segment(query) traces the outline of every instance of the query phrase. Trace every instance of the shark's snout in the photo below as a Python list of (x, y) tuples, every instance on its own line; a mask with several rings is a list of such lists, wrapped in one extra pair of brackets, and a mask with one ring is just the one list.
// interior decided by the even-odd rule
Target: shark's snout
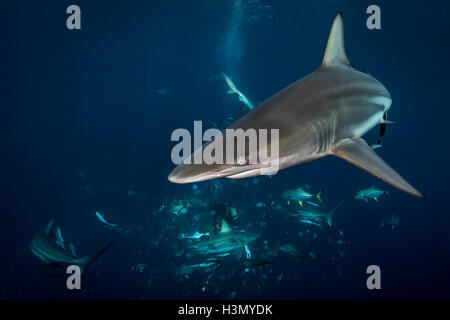
[(168, 179), (170, 182), (174, 183), (183, 184), (192, 182), (196, 182), (192, 179), (196, 177), (191, 177), (184, 172), (183, 167), (184, 166), (180, 165), (173, 169), (171, 173), (169, 174)]
[(200, 181), (202, 180), (195, 179), (191, 177), (189, 178), (185, 177), (181, 177), (176, 175), (172, 173), (170, 175), (169, 173), (168, 179), (170, 182), (180, 184), (184, 184), (196, 182)]

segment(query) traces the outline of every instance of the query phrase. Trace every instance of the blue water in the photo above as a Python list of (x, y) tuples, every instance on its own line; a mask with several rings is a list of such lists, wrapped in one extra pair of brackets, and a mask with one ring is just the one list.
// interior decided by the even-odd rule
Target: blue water
[[(366, 29), (366, 9), (373, 1), (176, 1), (76, 1), (82, 12), (82, 29), (69, 31), (65, 25), (68, 2), (42, 1), (12, 1), (2, 4), (2, 85), (0, 123), (2, 151), (0, 176), (1, 244), (0, 298), (5, 299), (109, 299), (228, 298), (235, 290), (237, 299), (256, 298), (449, 298), (450, 243), (448, 142), (450, 47), (448, 39), (450, 4), (444, 1), (376, 1), (381, 8), (382, 30)], [(173, 257), (178, 243), (176, 236), (184, 225), (172, 215), (157, 214), (164, 199), (183, 198), (192, 191), (192, 185), (174, 185), (166, 177), (174, 167), (170, 158), (172, 131), (177, 128), (193, 129), (193, 120), (220, 121), (230, 115), (235, 117), (241, 106), (235, 95), (227, 95), (221, 72), (228, 72), (240, 89), (256, 104), (317, 68), (321, 62), (332, 20), (340, 10), (344, 13), (346, 47), (350, 60), (360, 70), (367, 69), (388, 88), (394, 100), (388, 117), (398, 124), (388, 127), (378, 154), (430, 198), (423, 200), (402, 193), (363, 171), (337, 158), (329, 158), (283, 171), (271, 179), (264, 177), (239, 181), (220, 180), (220, 189), (213, 193), (214, 182), (198, 183), (205, 199), (231, 202), (240, 213), (240, 227), (263, 235), (249, 246), (255, 255), (263, 252), (264, 241), (296, 244), (317, 255), (314, 263), (282, 255), (272, 266), (253, 273), (234, 272), (239, 261), (229, 256), (215, 272), (204, 293), (201, 289), (206, 273), (197, 273), (182, 281), (174, 276), (153, 274), (183, 261)], [(68, 291), (63, 280), (48, 276), (49, 272), (26, 248), (34, 234), (43, 229), (52, 217), (65, 237), (83, 255), (99, 249), (114, 239), (114, 246), (93, 265), (87, 268), (83, 291)], [(323, 189), (325, 198), (330, 207), (344, 199), (344, 204), (331, 229), (320, 229), (297, 222), (271, 211), (267, 227), (256, 224), (267, 209), (258, 209), (255, 204), (260, 201), (267, 203), (286, 189), (308, 183), (316, 191)], [(357, 190), (373, 185), (388, 191), (388, 195), (367, 203), (353, 199)], [(368, 290), (366, 268), (373, 263), (381, 267), (381, 290)], [(123, 227), (121, 233), (107, 228), (95, 218), (95, 211), (101, 211), (110, 221)], [(379, 218), (389, 219), (394, 211), (400, 215), (399, 228), (379, 227)], [(79, 198), (88, 192), (87, 186), (94, 189), (111, 188), (86, 199)], [(146, 263), (150, 269), (141, 273), (129, 270), (138, 263)], [(367, 135), (367, 141), (377, 140), (378, 127)], [(77, 175), (77, 171), (83, 172), (87, 180)]]

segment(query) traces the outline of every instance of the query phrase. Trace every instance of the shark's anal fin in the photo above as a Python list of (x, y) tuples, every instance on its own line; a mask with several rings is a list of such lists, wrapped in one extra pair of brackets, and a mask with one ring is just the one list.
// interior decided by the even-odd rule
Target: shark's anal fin
[(338, 142), (334, 147), (332, 151), (333, 154), (357, 166), (374, 175), (382, 180), (398, 189), (415, 196), (422, 198), (426, 198), (426, 196), (415, 188), (403, 178), (383, 160), (379, 157), (363, 139), (359, 138), (353, 139), (345, 139)]
[(322, 64), (322, 67), (343, 67), (353, 69), (353, 67), (346, 54), (344, 38), (344, 30), (343, 17), (341, 12), (335, 18), (329, 36), (325, 53)]

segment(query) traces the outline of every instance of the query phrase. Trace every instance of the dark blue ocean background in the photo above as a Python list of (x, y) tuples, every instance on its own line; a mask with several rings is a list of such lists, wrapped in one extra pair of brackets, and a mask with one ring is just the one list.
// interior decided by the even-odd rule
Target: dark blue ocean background
[[(1, 156), (0, 182), (1, 245), (0, 299), (228, 299), (234, 290), (236, 299), (311, 299), (450, 298), (449, 137), (450, 3), (442, 1), (241, 1), (28, 1), (16, 0), (1, 3), (2, 41), (1, 51), (2, 73), (0, 120)], [(262, 252), (264, 240), (296, 244), (318, 255), (314, 262), (300, 261), (284, 256), (276, 260), (271, 273), (267, 268), (254, 273), (228, 274), (239, 262), (231, 256), (216, 272), (205, 292), (201, 289), (205, 274), (193, 274), (190, 280), (130, 271), (133, 265), (144, 263), (154, 272), (174, 265), (174, 248), (177, 244), (174, 218), (157, 214), (164, 199), (181, 198), (192, 190), (192, 185), (174, 185), (166, 178), (172, 169), (170, 135), (175, 128), (193, 129), (193, 120), (219, 121), (230, 115), (235, 117), (241, 104), (235, 95), (229, 95), (221, 74), (224, 70), (254, 103), (262, 102), (286, 86), (313, 71), (320, 65), (333, 18), (341, 10), (344, 14), (346, 47), (350, 60), (360, 70), (366, 69), (389, 89), (393, 100), (388, 118), (398, 123), (388, 127), (378, 154), (429, 198), (423, 201), (403, 193), (344, 161), (333, 157), (283, 171), (271, 179), (264, 177), (239, 181), (220, 180), (221, 192), (213, 193), (214, 182), (197, 183), (206, 198), (231, 202), (240, 212), (241, 228), (263, 234), (250, 245), (254, 255)], [(87, 267), (83, 291), (68, 291), (62, 279), (54, 278), (26, 248), (34, 234), (44, 228), (50, 219), (54, 219), (67, 241), (72, 242), (81, 255), (90, 254), (115, 239), (114, 245), (94, 265)], [(322, 188), (329, 207), (345, 201), (330, 230), (302, 224), (273, 212), (267, 226), (262, 228), (254, 222), (262, 220), (262, 212), (255, 204), (280, 195), (284, 190), (308, 183), (316, 192)], [(66, 28), (66, 7), (72, 4), (80, 5), (82, 13), (82, 30), (71, 31)], [(373, 185), (388, 191), (388, 195), (367, 203), (354, 199), (356, 191)], [(366, 29), (366, 8), (373, 3), (381, 7), (382, 30)], [(366, 268), (373, 263), (381, 267), (381, 290), (368, 290)], [(108, 229), (97, 220), (94, 214), (97, 210), (125, 229), (121, 233)], [(379, 227), (379, 218), (390, 218), (395, 211), (400, 217), (400, 228)], [(88, 184), (91, 188), (112, 190), (81, 200)], [(375, 127), (366, 137), (369, 142), (376, 141), (379, 129)], [(335, 242), (339, 239), (346, 241), (341, 247)]]

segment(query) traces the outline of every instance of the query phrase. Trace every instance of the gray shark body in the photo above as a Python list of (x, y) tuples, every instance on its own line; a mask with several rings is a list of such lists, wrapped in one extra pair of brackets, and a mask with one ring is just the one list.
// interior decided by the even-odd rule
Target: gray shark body
[(36, 256), (46, 265), (50, 265), (58, 267), (62, 267), (70, 265), (78, 265), (83, 270), (85, 266), (93, 262), (109, 248), (112, 244), (112, 243), (94, 254), (83, 257), (77, 257), (60, 247), (55, 240), (50, 237), (50, 232), (53, 225), (53, 220), (50, 222), (45, 230), (40, 232), (34, 236), (29, 246), (32, 253)]
[(220, 232), (212, 235), (199, 241), (190, 244), (186, 249), (190, 255), (199, 254), (197, 255), (212, 256), (216, 256), (216, 257), (228, 255), (237, 250), (241, 250), (250, 242), (258, 238), (261, 234), (244, 231), (240, 231), (232, 230), (226, 222), (222, 219), (222, 228)]
[(171, 270), (177, 275), (180, 276), (185, 276), (190, 274), (194, 272), (195, 271), (203, 271), (208, 272), (212, 270), (217, 267), (220, 263), (220, 261), (216, 258), (211, 258), (204, 261), (195, 264), (178, 266), (170, 269)]
[(288, 203), (281, 205), (280, 209), (284, 211), (292, 217), (297, 219), (302, 223), (315, 225), (319, 227), (332, 227), (333, 218), (336, 213), (342, 205), (343, 201), (340, 204), (330, 211), (326, 211), (324, 208), (306, 204), (302, 206), (292, 206), (292, 203)]
[[(287, 87), (257, 107), (233, 124), (229, 129), (279, 129), (279, 169), (284, 169), (316, 160), (331, 155), (338, 156), (363, 169), (395, 187), (414, 196), (425, 198), (425, 195), (417, 190), (381, 159), (361, 137), (376, 125), (388, 122), (382, 117), (391, 107), (391, 96), (385, 87), (371, 75), (355, 70), (348, 59), (345, 51), (342, 14), (337, 14), (331, 30), (322, 64), (317, 70)], [(169, 176), (169, 180), (176, 183), (187, 183), (223, 177), (234, 178), (241, 178), (259, 175), (266, 164), (262, 163), (245, 165), (215, 164), (182, 164), (175, 168)]]

